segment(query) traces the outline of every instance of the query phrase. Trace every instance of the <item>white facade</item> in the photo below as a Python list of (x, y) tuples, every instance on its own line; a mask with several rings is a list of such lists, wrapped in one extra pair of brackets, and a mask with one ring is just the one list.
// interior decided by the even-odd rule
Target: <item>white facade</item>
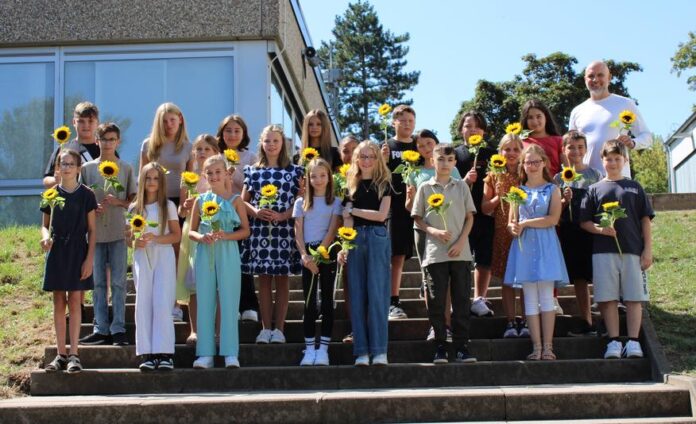
[(696, 111), (686, 121), (665, 143), (668, 152), (669, 180), (670, 192), (675, 193), (696, 193)]

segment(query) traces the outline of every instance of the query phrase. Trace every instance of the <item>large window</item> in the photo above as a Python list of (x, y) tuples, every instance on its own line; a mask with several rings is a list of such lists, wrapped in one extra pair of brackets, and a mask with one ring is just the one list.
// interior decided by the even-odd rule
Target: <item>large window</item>
[(271, 122), (283, 126), (285, 138), (292, 141), (288, 147), (291, 155), (295, 153), (297, 148), (301, 147), (301, 123), (303, 116), (297, 107), (293, 107), (290, 94), (281, 83), (275, 72), (272, 72), (271, 77), (270, 109), (271, 113)]

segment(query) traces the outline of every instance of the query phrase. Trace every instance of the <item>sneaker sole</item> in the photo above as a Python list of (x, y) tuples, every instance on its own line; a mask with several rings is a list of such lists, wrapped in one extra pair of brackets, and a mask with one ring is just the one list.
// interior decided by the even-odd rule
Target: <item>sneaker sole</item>
[(369, 363), (357, 363), (355, 364), (354, 365), (354, 366), (359, 367), (368, 367), (369, 365)]
[(466, 359), (457, 359), (456, 362), (459, 363), (473, 363), (477, 362), (477, 359), (475, 358), (470, 358)]
[(157, 370), (161, 371), (168, 372), (173, 370), (173, 367), (164, 366), (164, 367), (160, 365), (161, 366), (158, 366)]
[(605, 354), (604, 359), (611, 360), (617, 360), (621, 359), (620, 355), (618, 356), (613, 356), (615, 355), (606, 356)]
[(437, 359), (432, 362), (435, 364), (447, 364), (450, 362), (446, 359)]
[(156, 368), (152, 367), (139, 367), (139, 370), (142, 372), (150, 372), (155, 371)]

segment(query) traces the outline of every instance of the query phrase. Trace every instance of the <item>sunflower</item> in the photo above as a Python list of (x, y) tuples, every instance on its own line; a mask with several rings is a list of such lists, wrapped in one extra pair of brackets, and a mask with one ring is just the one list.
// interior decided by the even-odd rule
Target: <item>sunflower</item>
[(349, 164), (343, 164), (339, 169), (339, 173), (344, 177), (346, 177), (347, 173), (350, 168), (351, 165)]
[(181, 177), (185, 184), (190, 185), (194, 185), (198, 183), (200, 178), (199, 175), (194, 172), (187, 171), (183, 171), (185, 172), (182, 172)]
[(632, 111), (628, 110), (623, 110), (619, 115), (619, 119), (623, 124), (628, 125), (632, 124), (635, 122), (636, 116)]
[(118, 176), (119, 171), (119, 167), (115, 162), (109, 161), (102, 161), (99, 166), (99, 171), (103, 178), (113, 178)]
[(520, 134), (522, 129), (522, 125), (518, 122), (508, 124), (505, 130), (506, 135), (507, 134), (511, 134), (518, 135)]
[(225, 150), (224, 151), (224, 155), (227, 160), (232, 163), (235, 164), (239, 161), (239, 156), (235, 149), (227, 149)]
[(322, 245), (319, 245), (317, 249), (317, 254), (318, 252), (321, 256), (323, 258), (328, 260), (330, 257), (329, 253), (326, 247)]
[(378, 114), (381, 116), (385, 116), (390, 113), (392, 109), (391, 106), (385, 103), (378, 108)]
[(604, 211), (610, 211), (619, 208), (620, 205), (618, 201), (614, 201), (616, 202), (609, 202), (602, 204), (602, 207)]
[(576, 178), (577, 174), (573, 167), (566, 167), (564, 166), (562, 171), (561, 174), (562, 180), (566, 183), (574, 182)]
[(417, 163), (420, 159), (420, 155), (418, 152), (411, 150), (407, 150), (402, 153), (402, 159), (405, 161), (412, 163)]
[(446, 197), (442, 194), (436, 193), (431, 195), (430, 195), (427, 200), (428, 203), (431, 207), (436, 208), (442, 205)]
[(207, 217), (211, 217), (217, 214), (220, 208), (220, 207), (217, 202), (213, 200), (209, 200), (209, 201), (204, 202), (202, 206), (203, 214)]
[(499, 168), (505, 166), (507, 162), (504, 156), (497, 154), (495, 154), (491, 157), (490, 162), (494, 167), (498, 167)]
[(315, 158), (319, 156), (319, 153), (316, 149), (311, 147), (308, 147), (302, 150), (302, 159), (306, 162), (308, 162)]
[(515, 195), (524, 201), (526, 201), (527, 197), (527, 193), (523, 190), (517, 187), (511, 187), (508, 194)]
[(273, 197), (277, 194), (277, 190), (278, 190), (276, 186), (272, 184), (267, 184), (261, 188), (261, 192), (262, 196), (267, 197)]
[(71, 133), (70, 129), (66, 126), (62, 126), (56, 129), (55, 129), (52, 135), (56, 142), (61, 145), (68, 141), (70, 139)]
[(42, 197), (45, 200), (49, 200), (49, 201), (54, 199), (59, 195), (58, 191), (54, 188), (49, 188), (43, 192)]
[(136, 214), (131, 218), (130, 223), (131, 229), (135, 232), (141, 232), (145, 229), (146, 223), (145, 219), (140, 215)]
[(341, 227), (338, 229), (338, 233), (339, 237), (345, 240), (350, 241), (354, 240), (357, 235), (357, 231), (355, 229), (347, 227)]
[(471, 136), (470, 136), (468, 140), (468, 144), (471, 146), (476, 146), (482, 143), (483, 139), (483, 138), (481, 135), (475, 134)]

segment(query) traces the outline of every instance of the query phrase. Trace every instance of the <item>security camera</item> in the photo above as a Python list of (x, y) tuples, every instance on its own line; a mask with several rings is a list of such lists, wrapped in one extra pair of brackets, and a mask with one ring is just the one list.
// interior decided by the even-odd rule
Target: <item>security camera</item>
[(303, 49), (302, 53), (303, 59), (306, 59), (308, 63), (309, 61), (310, 66), (315, 67), (319, 65), (320, 61), (318, 57), (317, 58), (317, 53), (316, 49), (311, 46), (309, 46), (304, 49)]

